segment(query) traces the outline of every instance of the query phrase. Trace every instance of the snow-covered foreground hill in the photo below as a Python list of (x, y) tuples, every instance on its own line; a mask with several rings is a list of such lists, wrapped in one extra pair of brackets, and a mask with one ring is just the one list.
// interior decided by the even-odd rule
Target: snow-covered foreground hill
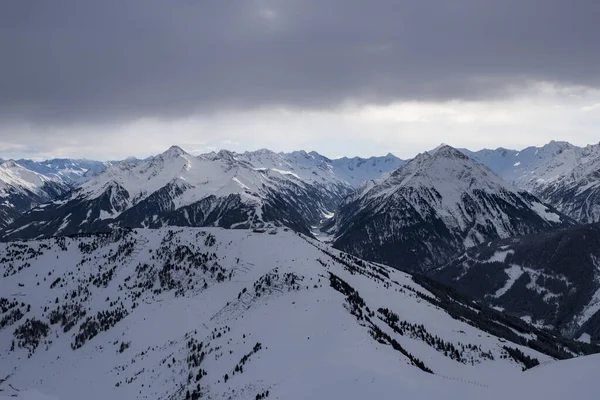
[[(173, 399), (192, 398), (233, 399), (429, 398), (492, 399), (506, 395), (537, 394), (549, 389), (546, 376), (553, 378), (552, 385), (566, 385), (574, 398), (591, 398), (593, 366), (600, 362), (597, 355), (574, 361), (559, 361), (527, 346), (558, 356), (589, 352), (597, 348), (560, 339), (467, 302), (449, 299), (439, 287), (422, 280), (435, 294), (421, 286), (407, 274), (346, 255), (319, 242), (284, 229), (263, 233), (241, 230), (186, 228), (163, 230), (114, 231), (110, 234), (0, 244), (0, 390), (0, 397), (52, 399)], [(562, 392), (552, 391), (546, 399), (559, 398)], [(543, 364), (525, 372), (520, 371), (537, 363)]]

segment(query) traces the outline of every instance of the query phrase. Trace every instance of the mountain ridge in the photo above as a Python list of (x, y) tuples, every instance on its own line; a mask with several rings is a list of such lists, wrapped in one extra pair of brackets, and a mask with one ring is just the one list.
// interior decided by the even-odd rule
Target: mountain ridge
[(334, 246), (367, 259), (386, 263), (411, 271), (426, 270), (446, 261), (457, 251), (483, 242), (487, 239), (506, 237), (550, 229), (575, 224), (572, 220), (543, 204), (531, 194), (519, 190), (499, 177), (486, 167), (451, 146), (443, 146), (432, 153), (426, 152), (419, 155), (385, 179), (374, 183), (349, 202), (343, 203), (336, 217), (336, 227), (330, 230), (335, 233)]

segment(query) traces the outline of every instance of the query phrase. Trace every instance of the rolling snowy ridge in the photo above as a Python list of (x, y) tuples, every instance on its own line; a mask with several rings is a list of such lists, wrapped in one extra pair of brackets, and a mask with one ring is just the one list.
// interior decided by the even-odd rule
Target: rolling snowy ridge
[(564, 393), (539, 386), (543, 378), (556, 377), (550, 384), (559, 388), (574, 382), (574, 375), (561, 375), (565, 368), (580, 371), (578, 386), (570, 392), (585, 399), (595, 385), (589, 371), (578, 369), (598, 361), (596, 355), (572, 361), (554, 361), (599, 350), (594, 346), (564, 340), (462, 298), (454, 297), (440, 286), (387, 267), (359, 260), (311, 239), (282, 229), (269, 233), (211, 228), (117, 230), (113, 233), (0, 244), (2, 287), (0, 335), (0, 396), (70, 399), (143, 398), (164, 399), (187, 398), (212, 398), (359, 399), (374, 395), (420, 398), (481, 399), (549, 392), (551, 400)]

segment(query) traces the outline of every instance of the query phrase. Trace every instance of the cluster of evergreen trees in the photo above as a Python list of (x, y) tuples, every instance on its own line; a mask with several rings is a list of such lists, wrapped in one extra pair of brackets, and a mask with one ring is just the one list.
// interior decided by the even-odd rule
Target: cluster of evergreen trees
[(408, 358), (412, 363), (414, 365), (425, 372), (432, 373), (434, 372), (424, 364), (424, 362), (414, 356), (405, 349), (393, 338), (386, 333), (381, 330), (376, 324), (371, 324), (371, 328), (370, 332), (373, 338), (379, 342), (383, 344), (388, 344)]
[(103, 311), (99, 311), (95, 316), (89, 317), (80, 325), (79, 332), (75, 337), (74, 341), (71, 345), (73, 350), (80, 348), (86, 343), (86, 341), (91, 339), (100, 333), (100, 332), (109, 330), (121, 320), (127, 316), (128, 312), (125, 308), (119, 307), (113, 310)]
[(534, 367), (540, 364), (538, 360), (527, 355), (523, 353), (520, 349), (507, 346), (503, 346), (503, 350), (505, 350), (507, 354), (517, 362), (523, 364), (523, 371)]
[(28, 319), (14, 331), (13, 335), (17, 341), (17, 346), (20, 348), (25, 348), (29, 350), (29, 356), (31, 356), (35, 350), (46, 336), (48, 335), (49, 329), (49, 325), (42, 321), (32, 318), (33, 319)]
[[(79, 238), (89, 238), (89, 241), (80, 240), (78, 245), (81, 252), (85, 254), (90, 254), (94, 252), (98, 249), (105, 246), (122, 241), (128, 238), (133, 232), (130, 228), (116, 228), (108, 232), (86, 233), (73, 235), (69, 235), (68, 237)], [(60, 237), (55, 237), (55, 243), (65, 251), (66, 251), (65, 236)]]
[[(330, 284), (332, 288), (346, 296), (346, 300), (350, 307), (350, 312), (356, 317), (358, 321), (364, 320), (369, 324), (371, 336), (377, 341), (383, 344), (390, 345), (409, 359), (413, 365), (428, 373), (434, 373), (423, 362), (404, 349), (397, 341), (379, 328), (369, 317), (375, 314), (370, 312), (364, 301), (358, 292), (351, 286), (341, 278), (330, 272)], [(397, 321), (400, 319), (388, 310), (389, 318), (393, 321)], [(365, 312), (362, 311), (364, 307)]]
[(330, 272), (330, 286), (337, 291), (345, 295), (346, 296), (346, 300), (350, 308), (350, 311), (359, 321), (363, 319), (363, 308), (365, 304), (364, 300), (357, 291), (346, 282), (334, 274)]
[[(25, 303), (21, 302), (20, 304), (16, 299), (11, 301), (7, 298), (0, 298), (0, 313), (2, 316), (0, 319), (0, 329), (13, 324), (21, 319), (24, 315), (24, 314), (20, 307), (25, 307)], [(27, 309), (28, 311), (30, 307), (28, 305)]]
[(0, 259), (0, 263), (4, 268), (3, 278), (4, 278), (14, 275), (24, 269), (31, 267), (31, 263), (27, 260), (35, 259), (44, 254), (44, 250), (49, 248), (48, 244), (43, 243), (36, 249), (26, 244), (20, 243), (9, 243), (6, 248), (4, 256)]
[[(300, 290), (300, 283), (305, 278), (294, 273), (285, 273), (281, 276), (278, 268), (275, 268), (254, 282), (253, 286), (255, 295), (259, 297), (264, 293), (269, 291), (274, 288), (280, 290), (295, 291)], [(246, 291), (244, 288), (238, 298)]]
[(445, 341), (441, 338), (428, 332), (423, 324), (412, 324), (404, 320), (400, 321), (398, 315), (386, 308), (379, 308), (378, 311), (381, 314), (380, 319), (384, 321), (387, 325), (400, 335), (407, 336), (422, 341), (447, 357), (465, 364), (469, 362), (473, 364), (477, 361), (472, 356), (468, 358), (468, 351), (478, 353), (480, 357), (493, 360), (494, 358), (491, 351), (483, 352), (480, 346), (469, 344), (465, 345), (459, 342), (458, 345), (460, 349), (456, 347), (453, 343)]
[(269, 396), (269, 390), (266, 390), (256, 395), (255, 400), (261, 400)]
[(190, 334), (186, 334), (186, 338), (189, 338), (186, 344), (188, 350), (188, 354), (186, 358), (186, 361), (188, 369), (188, 377), (187, 381), (188, 385), (193, 385), (191, 391), (188, 389), (186, 393), (186, 400), (196, 400), (201, 398), (202, 390), (201, 392), (200, 380), (208, 373), (201, 367), (209, 351), (206, 347), (203, 342), (199, 342)]
[(62, 305), (57, 306), (57, 308), (51, 311), (49, 315), (50, 324), (54, 325), (59, 322), (65, 333), (71, 330), (80, 320), (86, 316), (86, 312), (85, 308), (78, 303), (73, 302)]
[(253, 355), (262, 349), (262, 344), (257, 342), (254, 346), (251, 352), (243, 356), (241, 360), (236, 365), (232, 373), (233, 376), (237, 373), (243, 373), (244, 371), (243, 367), (250, 358)]

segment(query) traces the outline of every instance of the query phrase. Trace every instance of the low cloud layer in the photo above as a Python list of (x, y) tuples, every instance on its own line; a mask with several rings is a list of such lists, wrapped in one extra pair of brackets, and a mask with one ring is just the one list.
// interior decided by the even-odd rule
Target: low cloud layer
[(518, 149), (533, 145), (542, 145), (552, 140), (567, 140), (577, 145), (598, 143), (600, 120), (600, 91), (559, 88), (543, 85), (530, 88), (518, 98), (469, 101), (431, 102), (397, 102), (386, 105), (349, 106), (332, 110), (299, 111), (282, 108), (219, 113), (209, 116), (196, 116), (174, 119), (145, 118), (109, 127), (105, 125), (78, 125), (60, 126), (16, 125), (8, 130), (12, 133), (0, 138), (0, 158), (32, 157), (40, 159), (55, 157), (85, 157), (99, 159), (122, 159), (128, 156), (146, 157), (163, 151), (173, 144), (178, 144), (189, 152), (196, 154), (225, 148), (237, 151), (253, 150), (266, 147), (276, 151), (315, 150), (329, 157), (382, 155), (391, 152), (403, 158), (408, 158), (445, 142), (453, 146), (474, 149), (503, 147)]

